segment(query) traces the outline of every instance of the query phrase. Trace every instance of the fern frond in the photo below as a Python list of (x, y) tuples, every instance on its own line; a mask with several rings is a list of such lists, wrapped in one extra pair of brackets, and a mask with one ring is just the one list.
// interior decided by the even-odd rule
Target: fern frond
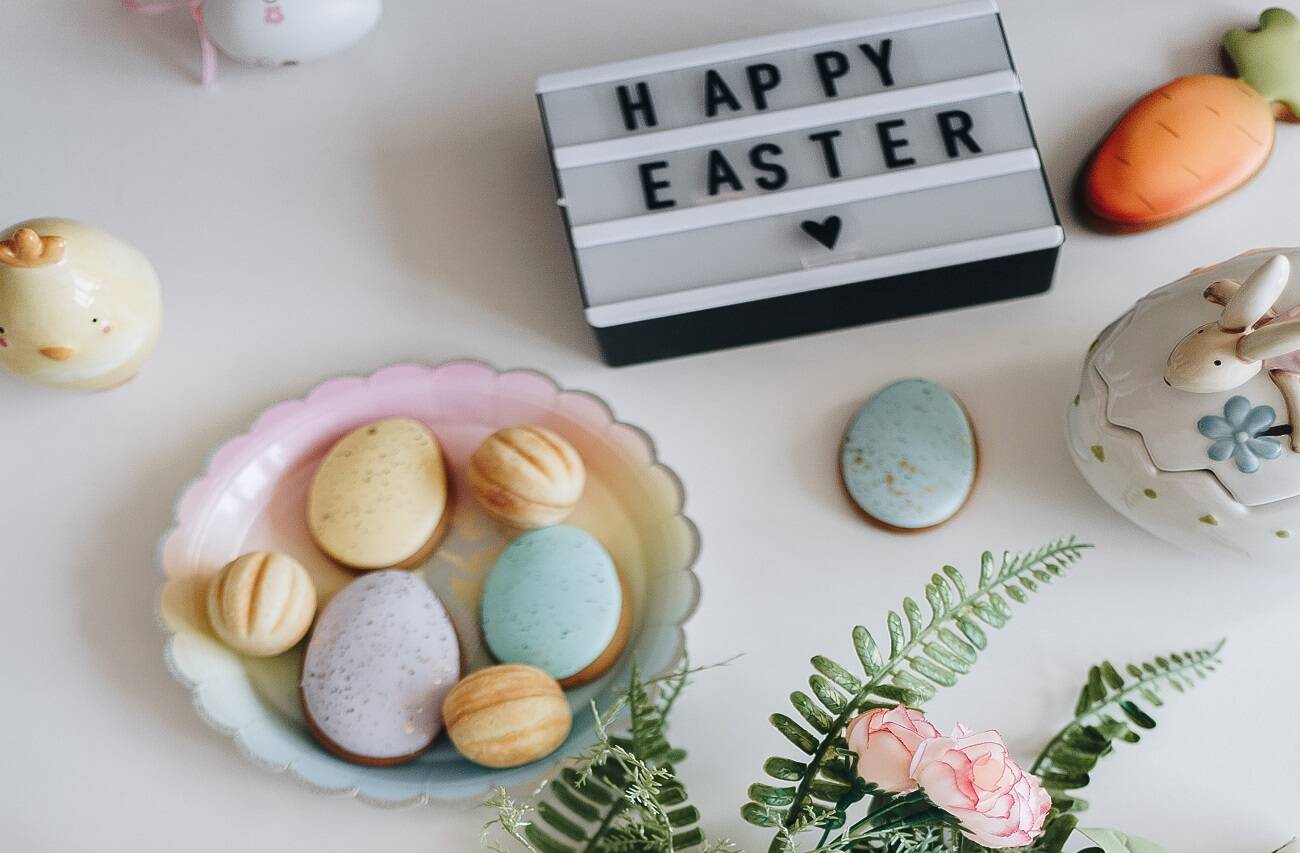
[(1146, 708), (1164, 705), (1162, 689), (1183, 692), (1213, 672), (1221, 662), (1222, 640), (1215, 647), (1160, 656), (1149, 662), (1127, 665), (1123, 674), (1107, 660), (1091, 668), (1078, 698), (1073, 719), (1052, 737), (1029, 770), (1039, 776), (1052, 797), (1054, 807), (1045, 833), (1034, 849), (1057, 853), (1078, 821), (1073, 814), (1085, 810), (1087, 803), (1073, 793), (1090, 782), (1090, 774), (1100, 759), (1112, 752), (1115, 740), (1136, 744), (1141, 738), (1140, 731), (1155, 728), (1156, 722)]
[[(667, 740), (668, 716), (694, 670), (685, 665), (664, 678), (643, 682), (634, 660), (629, 688), (608, 708), (598, 714), (594, 708), (597, 743), (540, 789), (532, 806), (517, 804), (502, 790), (484, 804), (496, 810), (498, 816), (484, 827), (486, 847), (491, 833), (499, 830), (529, 853), (640, 853), (649, 850), (665, 853), (700, 849), (705, 843), (698, 810), (691, 804), (674, 766), (686, 756)], [(699, 851), (721, 853), (731, 849), (728, 841), (717, 841)], [(609, 728), (622, 716), (627, 716), (626, 731), (613, 735)], [(657, 686), (657, 698), (651, 698), (649, 686)]]
[(845, 727), (854, 715), (873, 707), (886, 707), (901, 703), (916, 707), (932, 698), (939, 687), (951, 686), (969, 670), (987, 644), (987, 629), (1001, 629), (1013, 615), (1010, 601), (1021, 603), (1060, 576), (1090, 547), (1071, 539), (1057, 540), (1025, 554), (1005, 554), (999, 562), (988, 552), (982, 555), (978, 581), (972, 586), (960, 571), (948, 565), (932, 576), (921, 594), (929, 614), (913, 598), (905, 598), (899, 611), (890, 611), (887, 616), (888, 654), (883, 654), (872, 633), (862, 625), (853, 629), (852, 640), (858, 674), (829, 657), (818, 655), (810, 660), (815, 671), (809, 680), (811, 695), (797, 690), (790, 700), (801, 722), (786, 714), (773, 714), (771, 724), (803, 755), (798, 758), (773, 757), (764, 764), (766, 774), (789, 785), (775, 786), (760, 783), (750, 788), (750, 801), (742, 809), (743, 818), (753, 824), (779, 830), (769, 851), (790, 851), (797, 831), (811, 828), (834, 829), (844, 824), (845, 808), (868, 794), (864, 787), (855, 783), (855, 757), (844, 738)]

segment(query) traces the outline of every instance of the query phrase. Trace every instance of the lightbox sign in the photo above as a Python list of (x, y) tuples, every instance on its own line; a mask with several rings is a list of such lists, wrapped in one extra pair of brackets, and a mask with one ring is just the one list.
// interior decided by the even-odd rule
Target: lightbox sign
[(1062, 236), (995, 3), (975, 0), (935, 9), (736, 42), (545, 76), (538, 81), (538, 95), (587, 315), (608, 362), (622, 364), (1024, 295), (1049, 289)]

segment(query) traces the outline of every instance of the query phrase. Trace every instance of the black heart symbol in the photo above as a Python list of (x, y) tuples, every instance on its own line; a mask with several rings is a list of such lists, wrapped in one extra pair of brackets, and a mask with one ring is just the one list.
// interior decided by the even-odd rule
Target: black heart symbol
[(828, 249), (834, 249), (842, 228), (842, 219), (836, 215), (832, 215), (821, 221), (807, 220), (801, 223), (802, 230)]

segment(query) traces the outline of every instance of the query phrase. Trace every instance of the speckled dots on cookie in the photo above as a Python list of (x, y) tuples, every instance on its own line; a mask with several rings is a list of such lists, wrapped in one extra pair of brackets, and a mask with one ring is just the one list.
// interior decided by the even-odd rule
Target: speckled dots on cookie
[(959, 511), (972, 491), (977, 469), (977, 450), (973, 429), (964, 408), (948, 390), (934, 383), (917, 378), (892, 383), (872, 396), (851, 420), (842, 445), (840, 463), (844, 485), (855, 504), (872, 520), (891, 529), (920, 530), (943, 523)]
[(446, 530), (449, 513), (448, 487), (442, 452), (434, 435), (421, 423), (408, 419), (390, 419), (359, 427), (338, 441), (322, 461), (314, 476), (308, 500), (308, 524), (314, 540), (329, 556), (343, 564), (358, 569), (409, 567), (428, 554)]
[(304, 711), (314, 734), (327, 747), (344, 758), (364, 764), (393, 764), (412, 759), (429, 747), (442, 729), (442, 702), (460, 676), (460, 653), (454, 628), (440, 601), (419, 577), (400, 571), (381, 571), (362, 576), (340, 591), (321, 612), (304, 657), (301, 690)]
[(585, 531), (562, 525), (526, 532), (507, 547), (491, 569), (484, 586), (481, 608), (483, 636), (492, 654), (502, 662), (532, 665), (551, 675), (567, 687), (590, 680), (610, 668), (626, 638), (628, 609), (615, 565), (603, 547)]

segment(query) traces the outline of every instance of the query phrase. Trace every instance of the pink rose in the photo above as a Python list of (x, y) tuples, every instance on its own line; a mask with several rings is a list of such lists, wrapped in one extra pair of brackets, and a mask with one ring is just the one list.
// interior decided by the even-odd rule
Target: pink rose
[(918, 787), (909, 772), (917, 747), (926, 739), (939, 737), (941, 733), (920, 713), (901, 704), (893, 709), (878, 708), (870, 710), (853, 719), (848, 725), (846, 734), (849, 747), (858, 754), (857, 773), (864, 781), (874, 784), (884, 791), (898, 794), (914, 792)]
[(1051, 799), (1036, 777), (1025, 772), (1011, 757), (1000, 735), (994, 731), (975, 733), (959, 725), (952, 737), (926, 740), (917, 747), (910, 768), (910, 775), (935, 805), (957, 818), (964, 835), (984, 847), (997, 849), (1027, 846), (1042, 834), (1044, 821), (1051, 807)]

